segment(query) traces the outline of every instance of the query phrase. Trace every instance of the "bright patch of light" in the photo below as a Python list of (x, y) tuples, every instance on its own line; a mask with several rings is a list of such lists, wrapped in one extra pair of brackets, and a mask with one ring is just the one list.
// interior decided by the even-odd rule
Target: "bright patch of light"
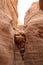
[(33, 1), (34, 2), (39, 0), (18, 0), (18, 15), (19, 13), (18, 19), (19, 23), (24, 24), (24, 19), (25, 13), (30, 7)]

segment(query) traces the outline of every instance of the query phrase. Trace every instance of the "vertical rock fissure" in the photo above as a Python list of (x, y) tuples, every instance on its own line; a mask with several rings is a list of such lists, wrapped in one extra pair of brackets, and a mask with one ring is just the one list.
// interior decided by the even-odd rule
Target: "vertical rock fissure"
[(15, 34), (15, 39), (14, 40), (16, 44), (16, 46), (17, 46), (19, 50), (23, 61), (24, 61), (24, 57), (25, 49), (25, 43), (26, 39), (24, 34)]

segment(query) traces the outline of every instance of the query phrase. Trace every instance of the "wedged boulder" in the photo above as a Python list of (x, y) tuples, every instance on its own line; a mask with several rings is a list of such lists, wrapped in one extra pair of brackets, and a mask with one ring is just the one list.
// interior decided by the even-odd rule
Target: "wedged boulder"
[(25, 34), (22, 32), (18, 32), (20, 33), (16, 33), (14, 37), (15, 45), (15, 53), (14, 51), (15, 55), (15, 61), (16, 63), (14, 64), (19, 65), (24, 65), (24, 59), (25, 47), (25, 43), (26, 39), (25, 38)]
[[(43, 11), (39, 10), (36, 15), (34, 12), (35, 15), (32, 17), (31, 18), (28, 22), (28, 23), (25, 29), (26, 40), (25, 49), (25, 61), (24, 59), (25, 63), (24, 61), (25, 65), (43, 65)], [(34, 9), (33, 8), (33, 10), (34, 10)], [(29, 14), (28, 15), (29, 17)], [(27, 21), (26, 20), (26, 22), (27, 22)]]
[[(9, 16), (5, 15), (7, 14), (5, 13), (1, 10), (0, 11), (0, 65), (14, 65), (14, 46), (13, 48), (14, 44), (14, 39), (13, 41), (14, 35), (13, 30), (11, 24), (10, 26), (11, 18), (10, 20)], [(13, 35), (12, 36), (12, 34), (13, 34)]]

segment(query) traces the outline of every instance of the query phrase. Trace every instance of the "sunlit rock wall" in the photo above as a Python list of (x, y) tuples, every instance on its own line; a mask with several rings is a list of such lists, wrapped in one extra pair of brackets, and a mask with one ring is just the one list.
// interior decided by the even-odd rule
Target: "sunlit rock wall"
[(28, 24), (29, 20), (34, 16), (39, 9), (39, 3), (38, 2), (34, 2), (31, 6), (26, 13), (24, 20), (24, 23), (25, 25)]
[(0, 0), (0, 9), (1, 9), (7, 13), (7, 15), (9, 15), (12, 19), (12, 23), (11, 23), (13, 27), (13, 28), (17, 26), (18, 20), (17, 22), (18, 15), (17, 10), (17, 6), (18, 0)]

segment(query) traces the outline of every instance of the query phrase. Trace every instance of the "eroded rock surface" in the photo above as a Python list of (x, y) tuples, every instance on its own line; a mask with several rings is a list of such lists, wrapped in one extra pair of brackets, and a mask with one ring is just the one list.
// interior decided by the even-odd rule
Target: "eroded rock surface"
[(39, 8), (39, 3), (38, 2), (34, 2), (31, 6), (29, 10), (27, 11), (24, 19), (24, 23), (25, 25), (28, 24), (29, 20), (34, 16), (36, 16), (34, 15), (38, 12)]
[(18, 0), (0, 0), (0, 9), (7, 13), (7, 15), (8, 15), (12, 18), (12, 22), (11, 23), (14, 29), (15, 26), (16, 27), (18, 22), (17, 19), (18, 18), (17, 7)]
[[(14, 44), (14, 39), (13, 38), (14, 34), (13, 33), (13, 29), (11, 25), (10, 26), (11, 19), (5, 14), (7, 13), (4, 13), (1, 9), (0, 11), (0, 65), (14, 65), (14, 46), (13, 48)], [(13, 35), (12, 36), (12, 34), (13, 34)]]
[[(25, 28), (25, 35), (26, 35), (26, 45), (25, 45), (26, 47), (25, 47), (26, 52), (25, 52), (25, 65), (43, 65), (43, 11), (42, 11), (38, 9), (35, 7), (37, 10), (34, 10), (34, 8), (32, 9), (33, 11), (30, 10), (31, 11), (31, 13), (26, 12), (29, 14), (26, 14), (27, 16), (26, 20), (25, 20), (25, 24), (26, 24), (26, 22), (28, 22), (28, 24), (26, 25), (26, 28)], [(29, 15), (32, 14), (33, 16)], [(37, 3), (36, 3), (37, 4)], [(33, 7), (34, 7), (34, 6)], [(38, 11), (37, 11), (38, 10)], [(33, 11), (34, 11), (34, 12)], [(33, 12), (33, 13), (32, 12)], [(33, 14), (34, 14), (34, 15)], [(31, 16), (31, 17), (30, 16)]]
[[(14, 35), (15, 37), (16, 32), (19, 33), (19, 30), (15, 30), (17, 29), (15, 28), (17, 24), (17, 16), (18, 18), (17, 9), (17, 4), (18, 0), (0, 0), (0, 65), (24, 65), (24, 61), (22, 59), (20, 51), (17, 46), (14, 40)], [(13, 29), (14, 27), (14, 31)], [(13, 27), (12, 28), (12, 26), (13, 26)]]
[(15, 44), (15, 59), (16, 65), (24, 65), (24, 58), (25, 48), (25, 44), (26, 38), (25, 40), (25, 35), (22, 31), (22, 33), (18, 32), (20, 33), (15, 34), (14, 38)]

